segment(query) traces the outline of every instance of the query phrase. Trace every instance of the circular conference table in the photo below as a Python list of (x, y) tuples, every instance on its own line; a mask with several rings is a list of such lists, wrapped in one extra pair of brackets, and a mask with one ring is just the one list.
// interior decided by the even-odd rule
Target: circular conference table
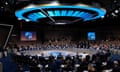
[(39, 50), (28, 50), (22, 51), (20, 52), (24, 54), (25, 55), (37, 56), (35, 55), (40, 56), (41, 56), (42, 52), (44, 55), (44, 56), (48, 56), (52, 54), (52, 55), (56, 57), (57, 56), (61, 53), (63, 56), (68, 56), (66, 55), (75, 56), (78, 52), (78, 54), (83, 56), (84, 55), (90, 55), (90, 56), (96, 53), (97, 51), (93, 49), (86, 49), (72, 48), (67, 48), (63, 49), (53, 49)]

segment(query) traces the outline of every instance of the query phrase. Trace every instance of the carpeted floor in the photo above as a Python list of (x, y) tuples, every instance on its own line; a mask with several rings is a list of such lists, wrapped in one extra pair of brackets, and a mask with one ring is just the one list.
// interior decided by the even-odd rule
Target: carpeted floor
[(3, 68), (3, 72), (16, 72), (17, 68), (17, 64), (13, 62), (11, 55), (8, 55), (8, 56), (4, 58), (0, 58), (0, 62), (2, 62)]

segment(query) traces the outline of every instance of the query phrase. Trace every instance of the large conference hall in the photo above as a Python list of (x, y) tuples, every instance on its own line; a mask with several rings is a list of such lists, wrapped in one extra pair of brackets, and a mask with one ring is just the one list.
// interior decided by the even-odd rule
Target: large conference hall
[(0, 72), (120, 72), (120, 0), (0, 0)]

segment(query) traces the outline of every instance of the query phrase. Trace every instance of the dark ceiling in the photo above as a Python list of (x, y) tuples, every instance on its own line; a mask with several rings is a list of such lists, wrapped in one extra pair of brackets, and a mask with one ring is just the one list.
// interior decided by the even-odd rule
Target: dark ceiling
[[(87, 29), (91, 28), (89, 29), (101, 29), (106, 30), (104, 29), (113, 30), (111, 29), (115, 30), (118, 29), (116, 30), (120, 30), (119, 27), (120, 27), (119, 23), (120, 25), (119, 21), (120, 23), (119, 19), (120, 21), (120, 0), (0, 0), (0, 23), (12, 24), (17, 28), (19, 28), (21, 21), (17, 20), (17, 18), (16, 18), (14, 13), (15, 13), (16, 10), (24, 7), (30, 4), (38, 4), (49, 3), (53, 1), (57, 1), (62, 4), (68, 4), (73, 5), (79, 3), (91, 5), (95, 7), (101, 7), (106, 9), (107, 11), (107, 12), (106, 16), (102, 19), (98, 19), (93, 21), (85, 22), (86, 23), (82, 22), (78, 22), (74, 24), (70, 25), (62, 26), (63, 27), (78, 28)], [(30, 26), (29, 27), (29, 28), (32, 27), (38, 27), (38, 24), (37, 24), (30, 22), (21, 22), (25, 24), (25, 25), (24, 27)], [(46, 24), (44, 26), (44, 23), (38, 23), (42, 25), (39, 25), (45, 27), (47, 26), (51, 26)], [(118, 12), (115, 11), (117, 10)]]

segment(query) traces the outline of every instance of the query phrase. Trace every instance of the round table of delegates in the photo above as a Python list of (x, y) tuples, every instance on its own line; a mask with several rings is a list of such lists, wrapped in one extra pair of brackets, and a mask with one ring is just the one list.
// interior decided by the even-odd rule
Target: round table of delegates
[[(97, 50), (99, 49), (89, 48), (42, 48), (44, 49), (38, 48), (26, 48), (28, 49), (19, 50), (21, 51), (15, 54), (18, 54), (14, 56), (15, 61), (19, 64), (27, 64), (29, 67), (31, 72), (33, 71), (38, 72), (42, 71), (49, 72), (49, 71), (54, 72), (52, 71), (59, 72), (70, 72), (68, 71), (77, 72), (89, 72), (89, 68), (91, 69), (92, 67), (93, 72), (95, 72), (94, 70), (96, 70), (96, 72), (99, 72), (106, 71), (111, 72), (113, 72), (111, 71), (115, 69), (111, 67), (114, 67), (114, 63), (113, 62), (111, 63), (109, 63), (110, 55), (111, 57), (111, 52), (116, 54), (117, 53), (118, 55), (119, 51), (118, 49), (112, 49), (112, 48), (108, 50), (104, 49), (101, 49)], [(97, 62), (98, 60), (100, 63), (99, 65)], [(118, 62), (115, 63), (115, 64), (117, 63), (118, 65)], [(15, 51), (16, 53), (16, 50)]]

